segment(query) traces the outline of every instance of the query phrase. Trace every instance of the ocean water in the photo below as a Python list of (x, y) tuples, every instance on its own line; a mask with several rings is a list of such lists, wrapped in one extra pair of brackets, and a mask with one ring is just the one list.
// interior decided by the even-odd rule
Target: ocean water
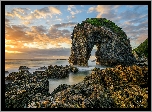
[[(6, 59), (5, 62), (5, 77), (9, 75), (9, 73), (14, 72), (18, 72), (19, 67), (22, 66), (26, 66), (30, 68), (29, 71), (29, 72), (33, 73), (35, 70), (36, 72), (39, 67), (45, 67), (43, 66), (48, 67), (50, 65), (63, 65), (61, 66), (69, 65), (68, 60), (59, 60), (43, 59)], [(62, 79), (49, 79), (49, 91), (50, 93), (57, 87), (61, 84), (66, 84), (70, 85), (75, 84), (81, 82), (84, 78), (86, 76), (90, 74), (91, 73), (91, 69), (95, 68), (93, 67), (97, 67), (103, 69), (107, 68), (105, 66), (97, 65), (96, 64), (96, 63), (91, 61), (90, 59), (88, 62), (88, 67), (79, 67), (78, 66), (79, 72), (75, 73), (74, 75), (74, 73), (70, 73), (68, 78)], [(6, 72), (7, 71), (9, 72)]]

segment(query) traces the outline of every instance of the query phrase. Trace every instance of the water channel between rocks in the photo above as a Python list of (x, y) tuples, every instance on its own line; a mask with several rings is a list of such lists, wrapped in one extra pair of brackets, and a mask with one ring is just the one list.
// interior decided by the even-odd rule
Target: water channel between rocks
[(83, 81), (84, 77), (90, 74), (92, 72), (90, 71), (80, 71), (76, 73), (71, 73), (68, 75), (70, 76), (64, 79), (49, 79), (49, 91), (50, 93), (54, 91), (53, 90), (61, 84), (66, 84), (71, 85), (76, 84), (82, 81)]
[[(71, 85), (76, 84), (82, 81), (83, 81), (84, 77), (90, 74), (91, 73), (91, 69), (93, 69), (95, 67), (102, 69), (103, 69), (107, 68), (105, 66), (97, 65), (96, 66), (95, 62), (91, 62), (90, 60), (89, 65), (89, 67), (78, 67), (79, 71), (76, 73), (71, 73), (70, 72), (69, 77), (61, 79), (48, 79), (49, 81), (49, 91), (50, 93), (54, 91), (53, 90), (61, 84), (66, 84)], [(6, 72), (5, 73), (5, 77), (9, 75), (9, 74), (10, 73), (13, 72), (17, 72), (18, 70), (17, 66), (19, 67), (20, 64), (20, 66), (23, 65), (19, 63), (19, 64), (18, 63), (14, 69), (12, 66), (8, 65), (5, 67), (11, 67), (11, 69), (7, 69), (5, 70), (9, 72), (9, 73)], [(34, 65), (33, 63), (33, 66), (27, 66), (30, 68), (29, 71), (31, 73), (35, 72), (33, 71), (40, 71), (35, 69), (39, 68), (41, 65), (41, 67), (45, 65), (46, 66), (49, 66), (44, 64), (44, 62), (39, 66), (34, 66), (36, 65), (36, 61)], [(8, 83), (11, 83), (11, 81), (5, 81), (6, 85)], [(68, 64), (63, 61), (64, 62), (63, 66)], [(26, 66), (28, 65), (23, 64)], [(56, 64), (59, 65), (61, 64)], [(42, 71), (44, 70), (39, 70)]]

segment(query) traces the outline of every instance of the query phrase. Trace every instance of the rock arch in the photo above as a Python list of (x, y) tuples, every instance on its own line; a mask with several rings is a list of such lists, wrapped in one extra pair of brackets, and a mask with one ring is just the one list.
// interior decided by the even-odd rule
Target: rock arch
[(114, 23), (111, 21), (104, 18), (88, 18), (80, 24), (79, 23), (75, 26), (72, 34), (71, 35), (72, 42), (71, 53), (69, 60), (70, 65), (88, 66), (88, 61), (91, 55), (91, 52), (95, 44), (97, 46), (97, 50), (95, 54), (96, 60), (96, 61), (98, 64), (111, 66), (120, 64), (124, 65), (128, 65), (133, 64), (136, 60), (133, 55), (132, 53), (132, 49), (130, 43), (130, 41), (124, 31)]

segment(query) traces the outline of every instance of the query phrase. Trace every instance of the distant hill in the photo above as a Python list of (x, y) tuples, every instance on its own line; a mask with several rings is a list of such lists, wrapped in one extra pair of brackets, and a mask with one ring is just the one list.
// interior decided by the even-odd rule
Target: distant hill
[(144, 53), (144, 56), (148, 58), (148, 37), (144, 42), (140, 44), (137, 48), (133, 49), (133, 53), (135, 51), (139, 57), (143, 55)]

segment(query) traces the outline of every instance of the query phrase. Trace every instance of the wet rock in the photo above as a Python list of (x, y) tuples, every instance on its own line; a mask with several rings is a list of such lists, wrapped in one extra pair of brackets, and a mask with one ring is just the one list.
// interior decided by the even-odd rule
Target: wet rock
[(47, 71), (45, 71), (48, 77), (52, 79), (59, 79), (68, 77), (70, 72), (74, 72), (74, 73), (78, 72), (78, 69), (75, 67), (70, 66), (66, 65), (64, 68), (61, 64), (61, 66), (54, 65), (56, 66), (54, 66), (51, 65), (47, 67), (49, 68), (45, 70)]
[(135, 52), (137, 51), (133, 51), (133, 55), (134, 55), (137, 61), (136, 62), (137, 65), (140, 66), (148, 66), (148, 59), (143, 55), (145, 54), (141, 54), (139, 55)]
[(70, 85), (64, 84), (59, 85), (56, 89), (55, 87), (54, 91), (51, 93), (51, 96), (53, 96), (58, 92), (68, 88)]
[(76, 67), (72, 67), (71, 65), (70, 70), (71, 72), (76, 73), (78, 72), (78, 68)]
[[(83, 81), (77, 84), (71, 85), (64, 84), (60, 85), (50, 94), (49, 91), (49, 87), (48, 76), (44, 72), (37, 73), (34, 75), (27, 72), (19, 72), (14, 76), (19, 76), (22, 74), (25, 78), (17, 78), (11, 83), (5, 84), (5, 107), (8, 108), (148, 108), (148, 66), (139, 66), (135, 65), (131, 66), (125, 66), (119, 65), (115, 67), (103, 69), (101, 70), (97, 68), (92, 69), (92, 73), (85, 77)], [(49, 72), (55, 70), (56, 73), (60, 69), (65, 71), (70, 72), (71, 66), (67, 66), (65, 67), (56, 65), (55, 67), (51, 66), (45, 72)]]
[(44, 66), (45, 67), (41, 67), (36, 70), (46, 70), (48, 68)]
[(11, 72), (6, 78), (5, 76), (5, 80), (10, 80), (12, 81), (17, 80), (28, 79), (33, 76), (32, 75), (28, 70), (20, 70), (17, 72)]
[(125, 66), (119, 65), (114, 68), (107, 68), (103, 70), (98, 69), (94, 68), (91, 74), (85, 78), (82, 82), (70, 86), (66, 85), (61, 85), (57, 88), (61, 88), (59, 89), (55, 89), (52, 93), (52, 102), (54, 102), (55, 103), (51, 103), (50, 108), (148, 108), (148, 101), (147, 103), (148, 97), (148, 69), (145, 65), (145, 67), (141, 67), (136, 65), (130, 66)]
[(31, 69), (26, 66), (20, 66), (18, 70), (21, 71), (28, 71), (26, 70)]
[(47, 96), (50, 95), (49, 92), (49, 84), (48, 77), (43, 75), (38, 74), (34, 75), (27, 71), (18, 71), (20, 72), (16, 72), (10, 73), (8, 77), (5, 78), (10, 79), (14, 81), (11, 83), (5, 84), (5, 107), (8, 108), (26, 108), (32, 101), (32, 100), (34, 96), (37, 100), (38, 98), (37, 94), (38, 96), (39, 92), (42, 96), (45, 95)]

